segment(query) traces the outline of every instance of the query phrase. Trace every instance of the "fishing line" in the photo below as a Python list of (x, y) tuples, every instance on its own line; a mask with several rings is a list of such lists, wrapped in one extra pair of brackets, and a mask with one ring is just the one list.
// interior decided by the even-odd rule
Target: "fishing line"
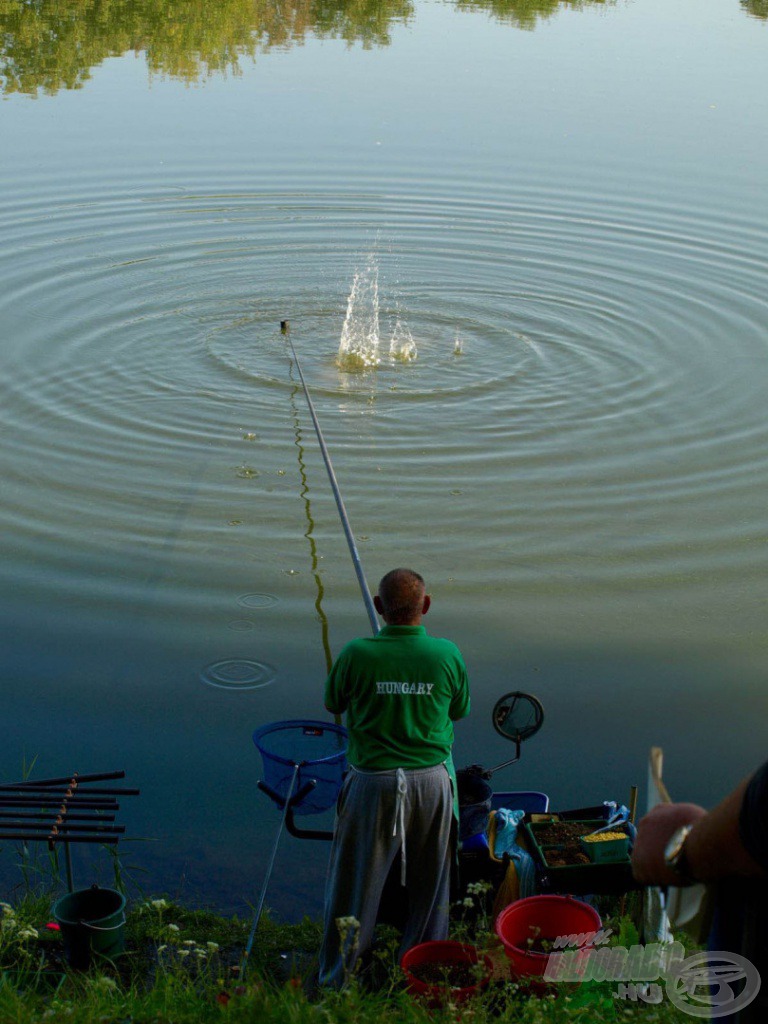
[(360, 558), (330, 457), (306, 382), (299, 359), (290, 336), (288, 321), (282, 321), (281, 329), (290, 347), (299, 375), (310, 414), (324, 461), (352, 559), (373, 635), (377, 635), (379, 631), (377, 615), (362, 566)]
[(315, 606), (321, 626), (321, 636), (326, 665), (326, 674), (330, 673), (333, 661), (330, 645), (328, 619), (323, 607), (324, 587), (320, 573), (317, 547), (314, 536), (315, 523), (312, 514), (308, 483), (304, 458), (304, 448), (298, 410), (295, 399), (301, 385), (293, 379), (293, 361), (290, 362), (289, 376), (294, 385), (290, 397), (299, 471), (301, 485), (300, 496), (303, 500), (307, 525), (304, 535), (310, 546), (311, 570), (316, 586)]

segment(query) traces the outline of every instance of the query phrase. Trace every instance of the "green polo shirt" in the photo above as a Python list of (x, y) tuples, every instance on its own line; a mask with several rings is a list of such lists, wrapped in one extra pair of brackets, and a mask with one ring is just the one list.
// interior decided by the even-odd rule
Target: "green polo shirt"
[(449, 760), (454, 737), (453, 722), (467, 715), (470, 709), (467, 671), (458, 648), (451, 641), (428, 636), (423, 626), (387, 626), (375, 637), (354, 640), (343, 649), (333, 666), (325, 686), (325, 705), (334, 714), (347, 713), (346, 725), (349, 733), (348, 760), (355, 767), (369, 771), (430, 767)]

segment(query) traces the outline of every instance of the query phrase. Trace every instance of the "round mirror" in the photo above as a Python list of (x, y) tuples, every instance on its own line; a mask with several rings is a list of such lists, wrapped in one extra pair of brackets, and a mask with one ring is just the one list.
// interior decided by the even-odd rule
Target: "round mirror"
[(505, 695), (498, 700), (492, 712), (492, 719), (495, 730), (504, 737), (517, 742), (521, 742), (529, 738), (539, 731), (543, 723), (544, 715), (543, 707), (536, 697), (519, 691), (515, 691)]

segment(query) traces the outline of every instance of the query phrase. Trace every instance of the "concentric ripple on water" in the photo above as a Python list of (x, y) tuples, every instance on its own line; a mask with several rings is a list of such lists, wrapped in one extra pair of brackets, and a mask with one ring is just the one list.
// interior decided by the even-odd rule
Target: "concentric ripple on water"
[(201, 674), (202, 681), (210, 685), (221, 689), (244, 690), (258, 689), (274, 682), (274, 670), (272, 666), (260, 662), (238, 659), (225, 659), (208, 665)]
[[(249, 560), (275, 557), (275, 575), (294, 567), (298, 524), (287, 521), (283, 505), (294, 493), (288, 400), (297, 380), (279, 323), (287, 318), (332, 449), (341, 453), (357, 517), (384, 537), (400, 519), (393, 486), (415, 522), (430, 522), (428, 546), (461, 535), (465, 571), (479, 585), (502, 577), (534, 590), (546, 576), (573, 587), (584, 579), (675, 582), (693, 568), (731, 578), (750, 565), (761, 528), (755, 480), (765, 478), (768, 438), (764, 413), (767, 235), (737, 211), (715, 222), (705, 210), (632, 205), (584, 194), (482, 187), (457, 181), (430, 195), (414, 186), (383, 195), (276, 189), (116, 192), (91, 200), (76, 190), (53, 206), (26, 196), (4, 207), (1, 315), (7, 324), (0, 426), (13, 441), (2, 456), (7, 489), (0, 525), (13, 542), (5, 571), (22, 580), (32, 560), (44, 556), (55, 570), (34, 583), (54, 596), (75, 576), (84, 595), (101, 593), (101, 550), (124, 565), (122, 589), (109, 600), (139, 605), (148, 589), (168, 612), (180, 602), (194, 617), (247, 600)], [(344, 370), (337, 362), (355, 276), (372, 271), (383, 359)], [(389, 340), (397, 336), (418, 358), (390, 358)], [(201, 590), (195, 567), (211, 563), (218, 565)], [(505, 563), (503, 539), (514, 533), (514, 557)], [(179, 561), (176, 570), (156, 575), (163, 558)]]

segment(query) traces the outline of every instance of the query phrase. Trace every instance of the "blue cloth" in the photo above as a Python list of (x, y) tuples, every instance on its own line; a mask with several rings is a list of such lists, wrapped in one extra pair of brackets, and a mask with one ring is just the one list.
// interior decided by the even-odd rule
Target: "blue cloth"
[(493, 853), (496, 858), (501, 859), (505, 853), (510, 854), (516, 845), (518, 826), (525, 816), (525, 812), (521, 810), (511, 810), (504, 808), (497, 810), (495, 816), (496, 829)]
[(534, 895), (536, 891), (536, 875), (535, 864), (532, 857), (517, 844), (517, 835), (518, 827), (526, 813), (521, 810), (511, 810), (503, 808), (495, 812), (496, 829), (493, 855), (501, 860), (507, 854), (515, 866), (520, 888), (520, 898)]

